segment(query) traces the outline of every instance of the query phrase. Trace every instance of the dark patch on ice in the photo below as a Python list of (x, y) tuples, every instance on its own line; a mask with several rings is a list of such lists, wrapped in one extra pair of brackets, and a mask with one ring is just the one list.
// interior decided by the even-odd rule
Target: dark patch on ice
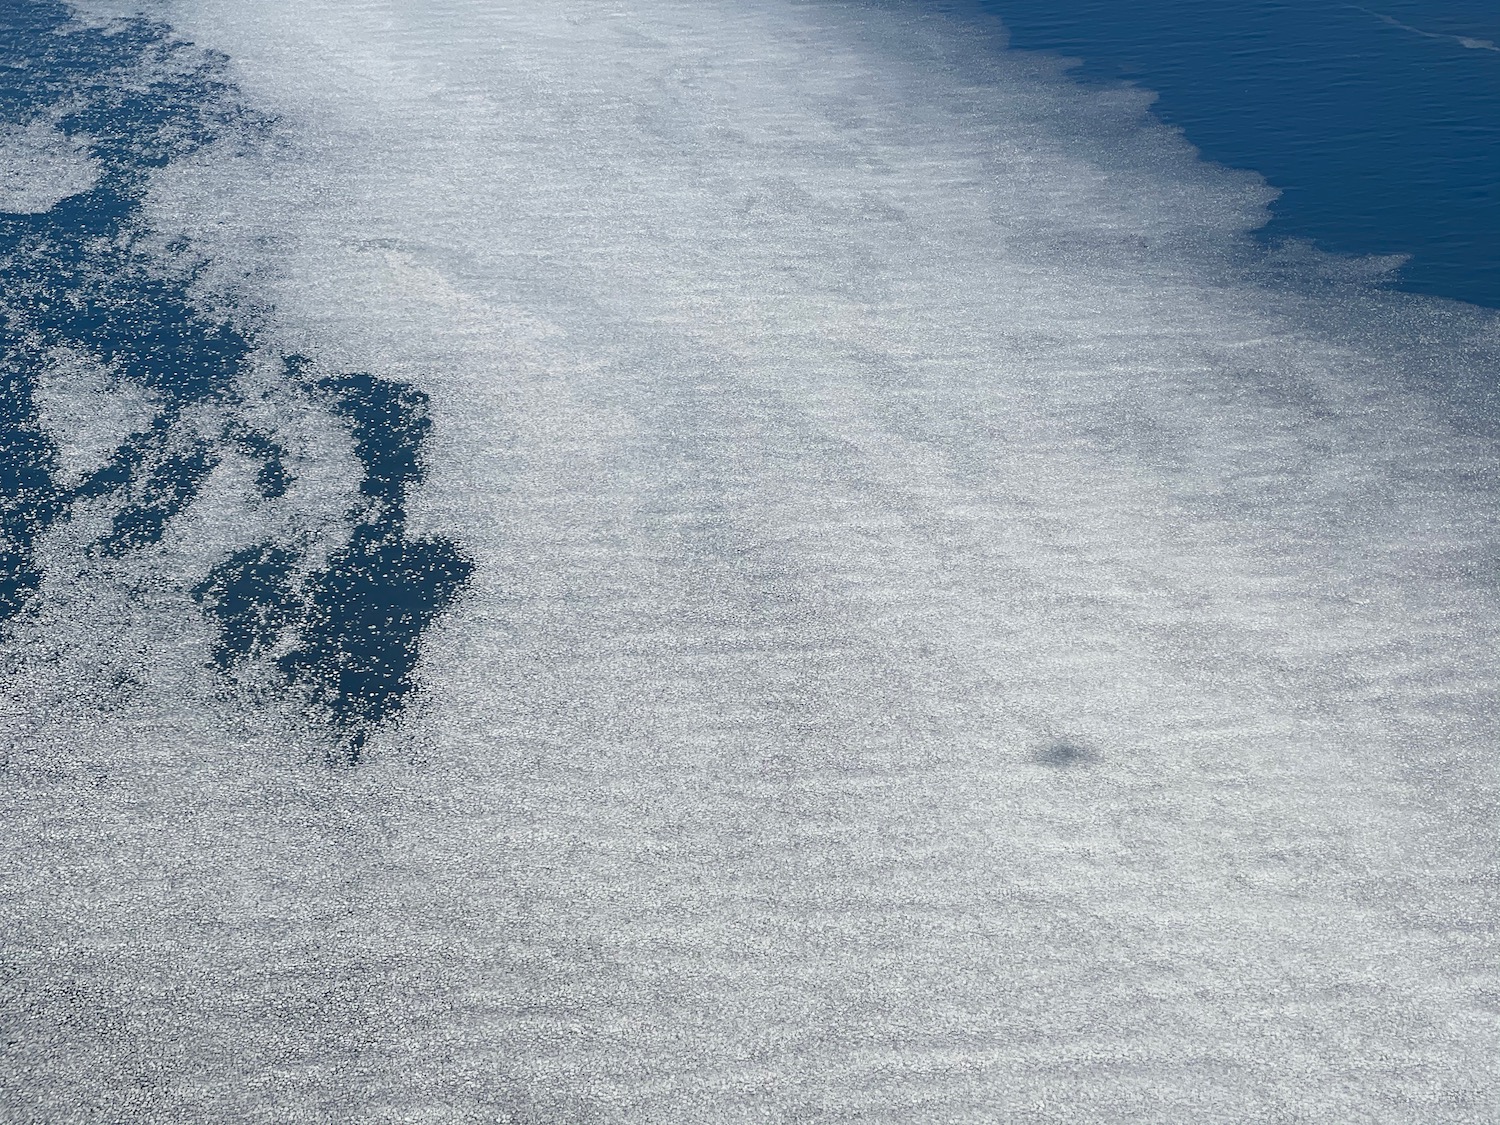
[(224, 671), (247, 657), (255, 656), (274, 645), (284, 631), (298, 619), (302, 605), (294, 590), (294, 571), (300, 559), (298, 552), (271, 544), (259, 544), (236, 552), (220, 563), (191, 591), (195, 599), (205, 606), (219, 628), (213, 651), (214, 662)]
[[(242, 310), (209, 309), (194, 288), (206, 265), (184, 238), (165, 241), (144, 223), (143, 206), (152, 171), (224, 141), (252, 139), (267, 123), (245, 107), (226, 77), (224, 57), (192, 47), (161, 22), (141, 17), (88, 26), (57, 0), (21, 0), (0, 7), (0, 124), (16, 127), (48, 122), (85, 149), (99, 171), (95, 184), (41, 213), (0, 213), (0, 623), (15, 618), (37, 595), (43, 576), (34, 551), (39, 537), (83, 505), (108, 511), (111, 529), (92, 545), (95, 556), (125, 559), (158, 543), (228, 454), (256, 461), (256, 502), (285, 504), (292, 494), (294, 460), (275, 432), (246, 418), (243, 380), (260, 348)], [(227, 554), (191, 591), (215, 627), (212, 660), (226, 674), (257, 658), (310, 701), (354, 758), (373, 727), (398, 712), (411, 688), (422, 635), (466, 582), (473, 565), (454, 542), (406, 535), (406, 492), (422, 481), (422, 447), (431, 424), (425, 395), (409, 385), (361, 373), (314, 379), (309, 360), (290, 356), (282, 363), (287, 391), (319, 401), (349, 428), (363, 472), (346, 518), (347, 541), (316, 557), (310, 528), (294, 543), (263, 543)], [(38, 382), (58, 348), (88, 355), (113, 381), (145, 390), (157, 413), (74, 485), (62, 481), (57, 446), (37, 406)]]
[(285, 495), (292, 481), (292, 477), (285, 464), (287, 452), (272, 436), (235, 419), (225, 427), (224, 438), (246, 456), (261, 462), (256, 478), (257, 492), (265, 499), (278, 499)]
[[(357, 760), (370, 731), (399, 711), (412, 688), (422, 635), (468, 580), (474, 565), (453, 542), (442, 538), (410, 538), (406, 533), (406, 491), (423, 480), (422, 449), (430, 424), (425, 393), (408, 385), (362, 373), (316, 380), (308, 388), (328, 397), (333, 410), (347, 421), (364, 474), (358, 490), (367, 503), (350, 514), (356, 519), (349, 542), (329, 555), (325, 565), (299, 575), (304, 553), (295, 548), (267, 543), (240, 552), (224, 562), (193, 592), (220, 627), (214, 660), (225, 671), (288, 638), (291, 647), (274, 661), (277, 671), (342, 732), (347, 755)], [(306, 359), (289, 357), (286, 370), (300, 377), (309, 369)]]
[(303, 687), (346, 735), (349, 752), (356, 759), (370, 730), (399, 711), (412, 688), (421, 637), (435, 617), (445, 609), (472, 572), (472, 564), (453, 543), (441, 538), (408, 539), (396, 526), (359, 525), (349, 545), (330, 558), (330, 565), (315, 572), (305, 585), (308, 601), (297, 647), (277, 662), (290, 681)]
[(427, 396), (419, 390), (400, 383), (360, 373), (319, 380), (314, 386), (330, 396), (334, 411), (345, 418), (356, 444), (356, 455), (366, 470), (360, 486), (361, 493), (384, 504), (390, 512), (403, 518), (407, 486), (421, 482), (423, 475), (419, 457), (430, 426)]
[(1088, 765), (1095, 761), (1098, 756), (1092, 750), (1076, 742), (1068, 740), (1055, 740), (1036, 752), (1033, 759), (1040, 764), (1056, 769), (1067, 769)]
[(103, 554), (118, 557), (133, 549), (159, 542), (168, 522), (193, 499), (219, 460), (202, 439), (191, 442), (184, 451), (166, 455), (157, 460), (136, 484), (130, 500), (113, 515), (111, 533), (99, 542)]

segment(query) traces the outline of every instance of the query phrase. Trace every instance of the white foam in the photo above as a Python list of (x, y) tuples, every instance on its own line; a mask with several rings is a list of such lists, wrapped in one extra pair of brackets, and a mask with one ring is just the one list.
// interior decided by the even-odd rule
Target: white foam
[[(51, 1105), (66, 1105), (90, 1066), (125, 1080), (152, 1062), (171, 1076), (154, 1103), (175, 1120), (252, 1103), (266, 1120), (308, 1120), (341, 1105), (367, 1120), (1182, 1122), (1269, 1120), (1481, 1122), (1493, 1102), (1492, 936), (1496, 443), (1491, 417), (1474, 406), (1495, 366), (1492, 315), (1367, 288), (1358, 271), (1261, 259), (1248, 239), (1271, 193), (1255, 178), (1205, 165), (1132, 94), (1076, 89), (1053, 61), (999, 51), (998, 29), (960, 11), (873, 4), (643, 0), (631, 5), (192, 0), (171, 12), (185, 34), (229, 54), (249, 99), (282, 115), (285, 144), (256, 158), (209, 158), (160, 178), (153, 214), (249, 273), (280, 343), (326, 365), (415, 381), (433, 394), (433, 466), (413, 519), (462, 538), (481, 563), (471, 594), (430, 638), (420, 712), (357, 775), (312, 777), (293, 717), (245, 718), (191, 676), (206, 642), (181, 598), (177, 670), (99, 730), (52, 733), (82, 763), (116, 739), (119, 798), (49, 804), (33, 863), (72, 861), (73, 879), (10, 911), (29, 970), (41, 981), (100, 979), (47, 945), (67, 928), (101, 965), (121, 949), (103, 1008), (154, 1016), (68, 1035), (61, 1000), (37, 1018), (58, 1049), (28, 1056)], [(204, 552), (222, 532), (204, 525), (166, 552)], [(108, 871), (123, 889), (95, 910)]]

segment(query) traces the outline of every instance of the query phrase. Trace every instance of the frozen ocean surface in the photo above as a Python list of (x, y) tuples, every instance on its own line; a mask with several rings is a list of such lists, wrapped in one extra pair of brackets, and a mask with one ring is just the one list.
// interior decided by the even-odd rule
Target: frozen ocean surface
[(10, 499), (4, 597), (4, 1122), (1020, 1123), (1484, 1123), (1498, 1115), (1496, 974), (1497, 314), (1377, 287), (1386, 262), (1269, 257), (1252, 238), (1273, 192), (1259, 179), (1204, 163), (1129, 90), (1080, 87), (1054, 59), (1005, 50), (1001, 26), (963, 6), (821, 0), (387, 0), (179, 0), (137, 7), (18, 3), (8, 33), (52, 45), (9, 73), (0, 156)]

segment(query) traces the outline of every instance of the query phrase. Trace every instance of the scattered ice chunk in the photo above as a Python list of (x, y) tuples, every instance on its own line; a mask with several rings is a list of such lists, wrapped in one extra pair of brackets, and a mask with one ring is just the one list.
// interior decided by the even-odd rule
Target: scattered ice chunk
[(87, 152), (86, 138), (67, 136), (50, 121), (39, 119), (23, 125), (0, 125), (0, 212), (43, 213), (65, 198), (88, 190), (98, 176), (98, 167)]

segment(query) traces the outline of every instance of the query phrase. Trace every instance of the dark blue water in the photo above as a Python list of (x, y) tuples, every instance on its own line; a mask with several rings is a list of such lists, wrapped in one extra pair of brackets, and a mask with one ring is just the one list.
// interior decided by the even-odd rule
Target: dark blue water
[(979, 0), (980, 7), (1004, 20), (1016, 47), (1060, 52), (1083, 60), (1078, 76), (1094, 82), (1132, 82), (1159, 92), (1158, 116), (1181, 129), (1208, 160), (1261, 172), (1281, 193), (1263, 239), (1308, 239), (1322, 249), (1343, 254), (1410, 254), (1397, 282), (1403, 288), (1500, 308), (1500, 0), (1375, 0), (1360, 6), (1329, 0)]
[[(237, 95), (220, 56), (198, 50), (156, 20), (125, 19), (103, 26), (81, 23), (59, 0), (12, 0), (0, 6), (0, 125), (25, 127), (42, 121), (84, 145), (100, 170), (95, 184), (40, 213), (0, 211), (0, 632), (33, 609), (46, 579), (38, 548), (41, 537), (85, 506), (110, 512), (110, 530), (88, 548), (96, 560), (129, 559), (158, 549), (167, 532), (230, 453), (259, 463), (248, 505), (295, 505), (296, 466), (277, 433), (247, 421), (245, 379), (254, 358), (265, 355), (254, 325), (275, 310), (226, 310), (197, 295), (193, 282), (207, 263), (183, 237), (157, 245), (142, 206), (153, 171), (224, 145), (253, 144), (266, 123)], [(356, 758), (371, 730), (400, 712), (410, 692), (423, 634), (468, 580), (473, 564), (449, 539), (406, 534), (406, 495), (424, 479), (423, 451), (429, 427), (426, 395), (411, 385), (366, 374), (322, 374), (303, 356), (279, 356), (287, 394), (329, 412), (351, 435), (360, 476), (348, 495), (344, 541), (320, 555), (317, 516), (286, 508), (285, 538), (228, 551), (189, 591), (216, 629), (211, 659), (226, 678), (260, 660), (304, 711), (323, 716), (344, 754)], [(156, 415), (74, 484), (59, 472), (59, 451), (37, 408), (37, 390), (58, 348), (85, 354), (151, 398)]]

